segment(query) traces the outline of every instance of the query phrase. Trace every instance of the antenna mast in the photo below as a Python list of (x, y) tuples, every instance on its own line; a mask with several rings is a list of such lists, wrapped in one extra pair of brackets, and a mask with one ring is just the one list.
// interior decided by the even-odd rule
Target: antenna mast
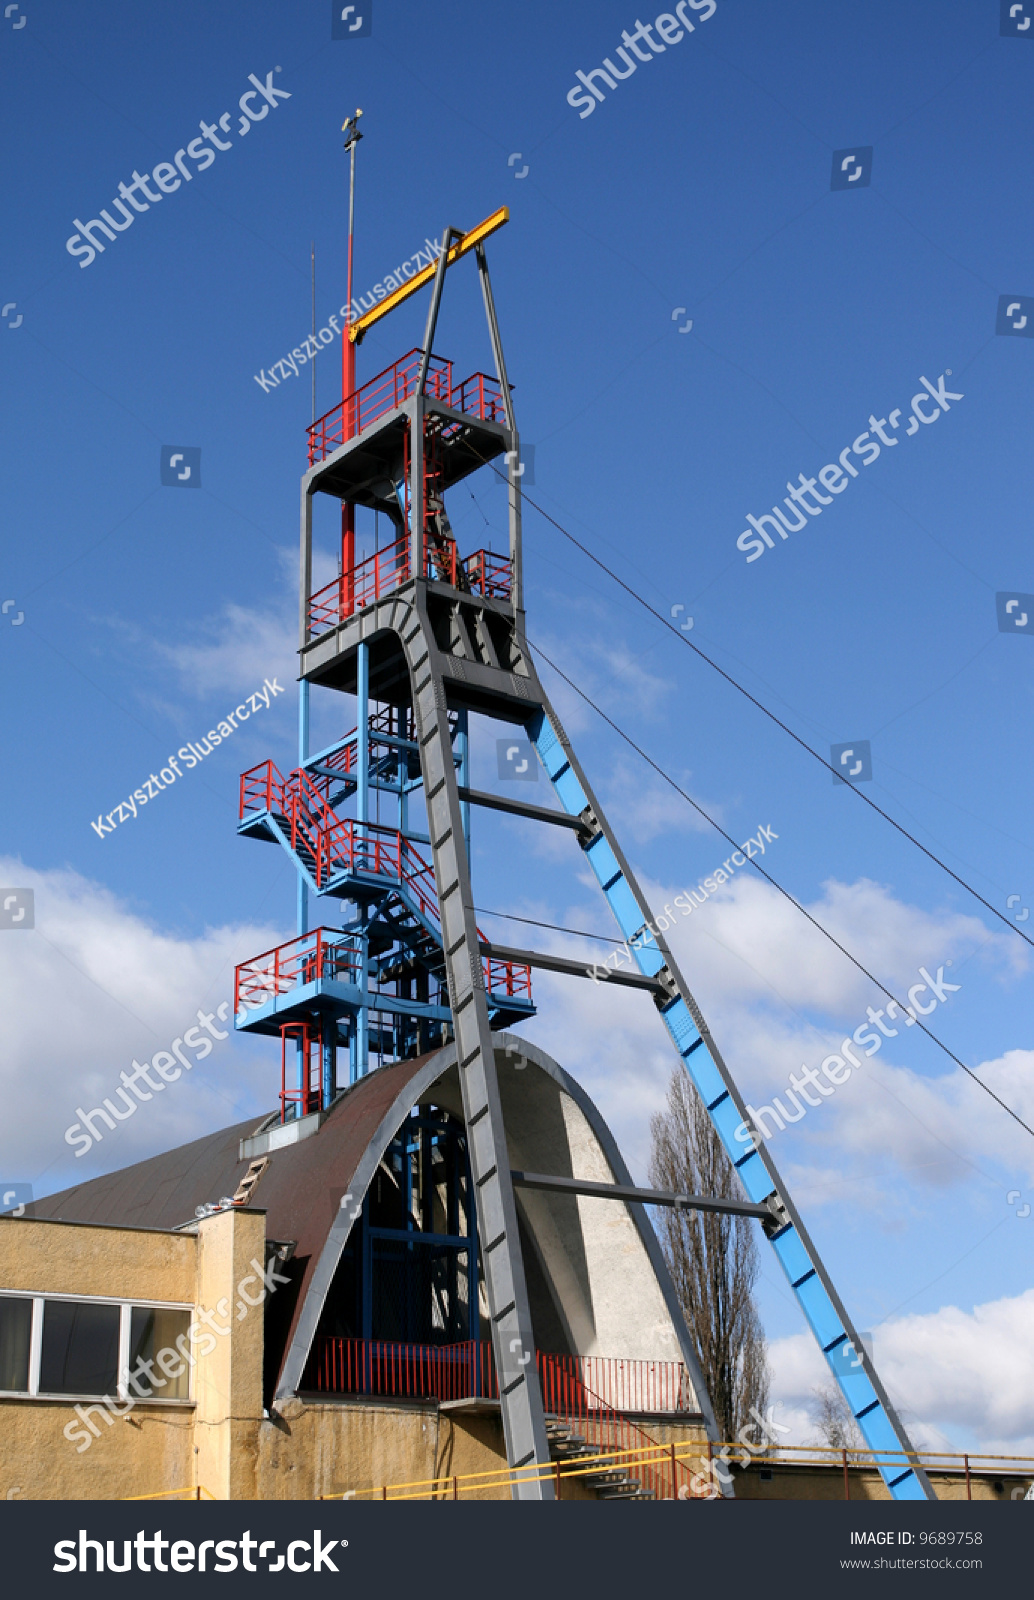
[[(354, 436), (356, 420), (353, 414), (353, 408), (344, 404), (355, 391), (355, 346), (349, 335), (352, 319), (354, 225), (354, 211), (357, 144), (363, 136), (357, 127), (363, 113), (360, 107), (341, 127), (345, 134), (344, 149), (349, 152), (350, 162), (347, 259), (346, 314), (342, 337), (342, 370), (343, 440)], [(355, 513), (353, 504), (343, 502), (341, 527), (342, 543), (342, 573), (351, 573), (355, 565)]]

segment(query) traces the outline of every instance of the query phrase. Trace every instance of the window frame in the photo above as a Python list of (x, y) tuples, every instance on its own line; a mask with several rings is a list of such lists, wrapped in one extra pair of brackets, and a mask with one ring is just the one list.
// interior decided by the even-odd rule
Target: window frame
[[(30, 1331), (28, 1385), (25, 1390), (0, 1390), (0, 1400), (33, 1400), (68, 1403), (113, 1401), (120, 1404), (154, 1405), (173, 1408), (193, 1407), (195, 1403), (194, 1366), (188, 1363), (188, 1396), (182, 1399), (164, 1398), (158, 1392), (144, 1399), (129, 1388), (128, 1379), (132, 1313), (134, 1309), (183, 1311), (189, 1314), (188, 1326), (198, 1317), (196, 1303), (68, 1293), (9, 1288), (0, 1288), (0, 1299), (29, 1299), (32, 1305)], [(39, 1389), (43, 1337), (44, 1307), (47, 1300), (54, 1301), (118, 1306), (120, 1310), (116, 1393), (112, 1395), (80, 1393), (57, 1394)]]

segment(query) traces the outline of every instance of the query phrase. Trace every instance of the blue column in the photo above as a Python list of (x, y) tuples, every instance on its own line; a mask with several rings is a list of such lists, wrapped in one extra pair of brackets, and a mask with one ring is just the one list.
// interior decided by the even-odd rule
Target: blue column
[(331, 1017), (325, 1015), (323, 1043), (323, 1105), (326, 1109), (333, 1101), (336, 1091), (337, 1021)]
[[(309, 736), (309, 708), (310, 686), (306, 679), (299, 682), (298, 725), (298, 756), (299, 766), (307, 759)], [(297, 882), (297, 932), (300, 937), (309, 931), (309, 914), (307, 885), (299, 867)], [(299, 1094), (296, 1115), (301, 1117), (308, 1069), (308, 1057), (300, 1038), (296, 1048), (296, 1084)]]
[[(364, 642), (359, 644), (357, 651), (357, 829), (357, 845), (361, 851), (365, 845), (365, 825), (369, 820), (369, 645)], [(368, 939), (364, 927), (360, 940), (361, 961), (360, 968), (360, 985), (362, 1000), (357, 1019), (356, 1036), (356, 1069), (358, 1077), (366, 1074), (369, 1062), (369, 1016), (366, 1001), (368, 978)], [(363, 919), (365, 924), (367, 912), (363, 909)]]
[[(469, 738), (468, 712), (464, 709), (458, 712), (458, 724), (456, 740), (457, 753), (459, 757), (458, 782), (461, 787), (470, 787)], [(470, 804), (466, 801), (461, 801), (461, 817), (466, 852), (469, 866), (471, 862), (471, 843)]]

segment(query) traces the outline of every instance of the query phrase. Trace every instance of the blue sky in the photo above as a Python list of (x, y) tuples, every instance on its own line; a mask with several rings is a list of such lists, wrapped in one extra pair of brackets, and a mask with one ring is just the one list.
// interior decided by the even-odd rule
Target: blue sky
[[(363, 293), (448, 224), (466, 228), (505, 202), (512, 218), (489, 252), (521, 434), (537, 448), (531, 496), (664, 613), (683, 604), (695, 642), (817, 748), (869, 739), (873, 798), (1009, 918), (1034, 901), (1025, 733), (1034, 691), (1034, 645), (998, 630), (995, 594), (1032, 591), (1031, 341), (995, 334), (1000, 296), (1034, 297), (1029, 168), (1034, 37), (1000, 37), (998, 0), (724, 1), (581, 117), (565, 97), (638, 23), (631, 6), (374, 2), (370, 37), (332, 41), (326, 0), (83, 6), (32, 0), (0, 25), (6, 163), (0, 358), (5, 401), (3, 615), (4, 882), (36, 887), (37, 929), (4, 933), (0, 969), (8, 1021), (6, 1175), (48, 1191), (269, 1105), (279, 1071), (270, 1046), (230, 1039), (197, 1078), (76, 1164), (61, 1138), (75, 1104), (228, 994), (233, 964), (291, 932), (294, 886), (285, 858), (234, 836), (238, 773), (267, 756), (294, 765), (297, 501), (312, 368), (265, 390), (255, 378), (301, 343), (310, 325), (310, 241), (315, 244), (319, 325), (343, 304), (346, 176), (339, 125), (362, 105), (355, 283)], [(529, 506), (524, 522), (529, 635), (736, 838), (773, 828), (766, 866), (891, 988), (943, 964), (960, 989), (930, 1019), (936, 1033), (1024, 1116), (1034, 1121), (1030, 949), (656, 624)], [(1034, 1144), (929, 1042), (904, 1037), (773, 1147), (836, 1280), (906, 1412), (931, 1440), (1034, 1448), (1034, 1389), (1022, 1366), (1034, 1327), (1030, 1266)], [(758, 1104), (862, 1021), (873, 990), (769, 888), (742, 875), (671, 937), (744, 1091)], [(646, 1000), (543, 977), (532, 1035), (585, 1081), (641, 1177), (672, 1058)], [(635, 865), (662, 903), (719, 865), (728, 848), (544, 667), (543, 676)], [(569, 841), (482, 814), (474, 841), (476, 903), (602, 934), (613, 931)], [(150, 172), (230, 109), (229, 146), (81, 268), (64, 242), (140, 172)], [(748, 565), (740, 532), (897, 407), (900, 436), (807, 526)], [(139, 814), (100, 839), (90, 825), (270, 677), (287, 691)], [(760, 1295), (781, 1397), (805, 1429), (813, 1372), (794, 1308), (767, 1260)], [(452, 274), (437, 346), (465, 371), (490, 365), (474, 271)], [(464, 549), (505, 542), (503, 493), (480, 478), (454, 491), (449, 511)], [(376, 327), (358, 354), (361, 381), (421, 340), (423, 304)], [(162, 445), (201, 448), (200, 490), (160, 486)], [(949, 372), (950, 410), (905, 437), (913, 395)], [(241, 136), (238, 102), (252, 75), (288, 95)], [(833, 152), (872, 148), (871, 183), (832, 192)], [(351, 727), (351, 703), (315, 696), (315, 738)], [(316, 361), (318, 412), (341, 398), (337, 346)], [(496, 788), (494, 729), (475, 727), (474, 781)], [(588, 953), (590, 945), (541, 931), (543, 947)], [(328, 563), (333, 516), (319, 526)]]

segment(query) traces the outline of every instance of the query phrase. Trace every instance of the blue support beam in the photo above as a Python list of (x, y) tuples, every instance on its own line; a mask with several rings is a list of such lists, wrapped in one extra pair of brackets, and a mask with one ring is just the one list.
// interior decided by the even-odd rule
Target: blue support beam
[[(299, 682), (298, 725), (299, 764), (303, 764), (308, 755), (310, 695), (310, 684), (304, 679)], [(298, 937), (308, 933), (308, 889), (305, 875), (299, 872), (297, 876), (297, 901), (296, 916)], [(296, 1088), (298, 1092), (297, 1115), (302, 1114), (308, 1067), (307, 1053), (303, 1045), (303, 1041), (300, 1037), (296, 1046)]]
[(527, 732), (564, 808), (571, 816), (585, 816), (592, 839), (582, 849), (643, 975), (664, 978), (672, 997), (658, 1006), (675, 1048), (703, 1103), (750, 1200), (759, 1203), (776, 1196), (783, 1224), (766, 1230), (788, 1282), (870, 1450), (894, 1500), (922, 1500), (936, 1498), (921, 1467), (908, 1465), (911, 1443), (797, 1213), (764, 1142), (745, 1140), (741, 1130), (750, 1128), (744, 1103), (660, 932), (651, 926), (651, 912), (578, 765), (568, 741), (561, 739), (550, 715), (540, 708), (527, 724)]
[[(363, 641), (357, 647), (357, 767), (356, 818), (360, 825), (366, 824), (369, 820), (369, 646)], [(369, 978), (369, 940), (364, 927), (360, 937), (361, 962), (360, 967), (360, 985), (363, 999), (357, 1019), (356, 1069), (359, 1076), (365, 1076), (369, 1065), (369, 1012), (367, 999)]]

